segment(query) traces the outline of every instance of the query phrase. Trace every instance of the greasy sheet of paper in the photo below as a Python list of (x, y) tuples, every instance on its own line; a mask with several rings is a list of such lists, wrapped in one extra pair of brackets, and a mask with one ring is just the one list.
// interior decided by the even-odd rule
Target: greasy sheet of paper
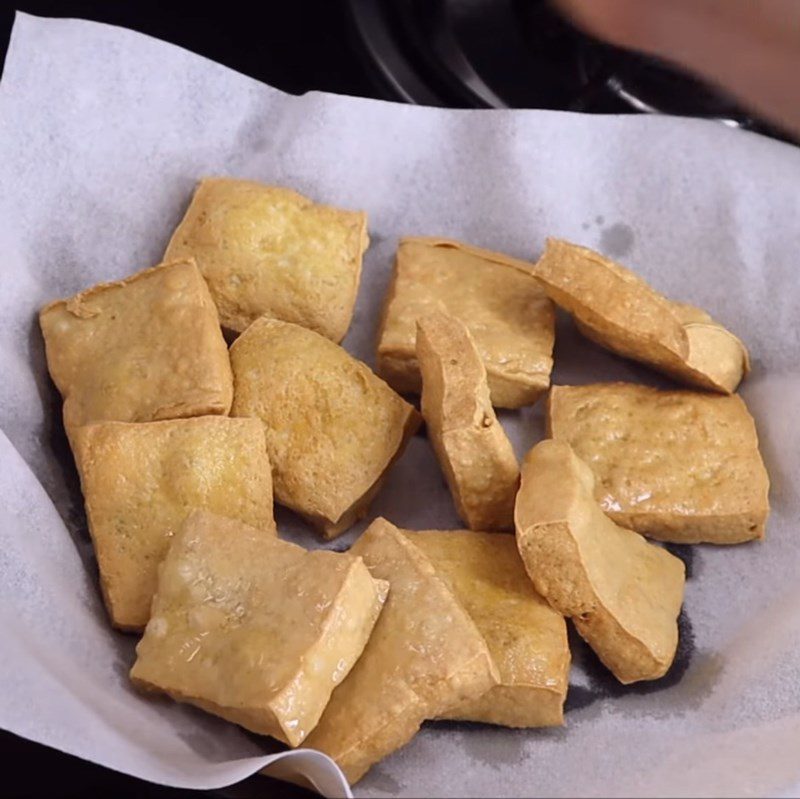
[[(444, 111), (327, 95), (288, 96), (181, 49), (132, 32), (92, 23), (18, 16), (0, 90), (0, 429), (0, 514), (0, 588), (3, 643), (0, 647), (0, 727), (132, 774), (171, 785), (210, 786), (234, 781), (258, 768), (271, 745), (188, 708), (137, 697), (126, 683), (134, 639), (110, 632), (100, 602), (78, 485), (59, 420), (60, 402), (47, 377), (36, 313), (40, 305), (101, 280), (115, 279), (157, 262), (199, 176), (227, 174), (289, 186), (324, 202), (368, 211), (371, 240), (353, 326), (344, 346), (372, 363), (378, 312), (399, 235), (443, 235), (533, 259), (549, 235), (567, 238), (621, 259), (671, 296), (703, 306), (744, 338), (751, 347), (755, 369), (741, 391), (755, 416), (772, 482), (772, 513), (765, 542), (731, 548), (681, 549), (691, 566), (678, 663), (660, 684), (621, 688), (578, 643), (565, 728), (545, 731), (512, 731), (467, 724), (429, 724), (409, 746), (375, 767), (355, 789), (356, 796), (471, 796), (796, 794), (800, 786), (800, 586), (800, 413), (800, 279), (800, 149), (710, 122), (647, 117), (600, 117), (551, 112)], [(452, 504), (426, 439), (416, 435), (371, 509), (399, 525), (415, 528), (457, 526)], [(560, 383), (627, 378), (658, 385), (655, 375), (583, 341), (566, 319), (559, 320), (555, 380)], [(520, 454), (542, 436), (540, 408), (500, 414)], [(277, 513), (282, 535), (309, 546), (318, 538), (288, 512)]]

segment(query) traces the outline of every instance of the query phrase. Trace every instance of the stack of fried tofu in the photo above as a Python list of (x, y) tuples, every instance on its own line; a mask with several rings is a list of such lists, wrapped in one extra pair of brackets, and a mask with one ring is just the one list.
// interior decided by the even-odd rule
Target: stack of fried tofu
[[(320, 205), (289, 189), (226, 178), (202, 180), (159, 265), (50, 304), (40, 314), (51, 377), (63, 396), (63, 419), (81, 481), (105, 604), (114, 627), (142, 634), (130, 678), (144, 691), (162, 692), (293, 747), (303, 744), (331, 755), (352, 782), (412, 738), (428, 719), (453, 719), (524, 728), (562, 725), (570, 670), (567, 618), (621, 683), (663, 678), (675, 659), (685, 566), (657, 542), (734, 544), (764, 537), (769, 489), (753, 420), (735, 389), (750, 367), (742, 341), (700, 309), (667, 299), (627, 269), (585, 248), (552, 239), (537, 264), (447, 239), (402, 238), (379, 324), (376, 373), (340, 345), (352, 321), (368, 239), (366, 214)], [(331, 540), (360, 521), (422, 420), (465, 530), (408, 531), (377, 517), (347, 552), (307, 550), (280, 538), (274, 520), (273, 497)], [(568, 312), (588, 339), (683, 383), (682, 389), (658, 389), (628, 382), (552, 387), (555, 305)], [(528, 451), (521, 466), (495, 409), (529, 406), (546, 394), (547, 438)]]

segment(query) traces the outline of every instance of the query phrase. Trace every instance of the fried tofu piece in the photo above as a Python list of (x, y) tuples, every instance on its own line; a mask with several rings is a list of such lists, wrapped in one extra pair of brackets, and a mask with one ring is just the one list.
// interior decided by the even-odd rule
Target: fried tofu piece
[(733, 393), (750, 368), (748, 350), (738, 338), (703, 311), (693, 306), (671, 301), (653, 289), (632, 271), (587, 248), (556, 239), (548, 239), (544, 254), (532, 271), (555, 303), (573, 315), (580, 330), (588, 338), (620, 355), (636, 360), (689, 385), (728, 394)]
[(571, 445), (578, 456), (592, 468), (596, 479), (595, 496), (605, 513), (621, 525), (658, 540), (680, 543), (734, 544), (763, 537), (769, 512), (769, 479), (759, 451), (757, 433), (753, 420), (740, 396), (720, 396), (690, 391), (663, 391), (635, 384), (614, 383), (579, 386), (553, 386), (547, 403), (548, 434)]
[(67, 299), (51, 303), (40, 311), (40, 324), (45, 339), (47, 362), (51, 377), (64, 398), (64, 424), (69, 436), (80, 425), (103, 421), (141, 422), (215, 414), (228, 414), (232, 399), (232, 378), (225, 341), (221, 333), (217, 313), (206, 284), (193, 261), (182, 260), (158, 265), (119, 281), (97, 285)]
[(230, 178), (211, 178), (200, 181), (185, 216), (173, 234), (164, 258), (193, 256), (209, 286), (224, 327), (240, 333), (262, 314), (310, 328), (336, 342), (343, 339), (350, 325), (360, 281), (363, 254), (368, 245), (367, 214), (318, 204), (290, 189)]
[(140, 630), (150, 618), (150, 605), (156, 587), (158, 566), (168, 549), (171, 538), (192, 509), (204, 508), (258, 527), (265, 539), (275, 536), (271, 474), (263, 427), (257, 420), (208, 416), (190, 419), (134, 424), (114, 422), (97, 423), (79, 428), (75, 435), (75, 451), (89, 526), (99, 566), (101, 587), (113, 625), (121, 629)]
[(678, 641), (677, 620), (683, 600), (685, 569), (682, 561), (628, 529), (619, 526), (604, 514), (594, 497), (594, 478), (590, 468), (563, 441), (545, 440), (533, 448), (525, 458), (515, 513), (517, 543), (523, 563), (538, 592), (559, 612), (571, 618), (580, 634), (622, 684), (664, 677), (674, 659)]
[(563, 707), (567, 692), (571, 658), (565, 619), (536, 592), (520, 558), (515, 539), (512, 535), (464, 531), (426, 531), (406, 534), (413, 544), (425, 553), (467, 611), (486, 641), (499, 673), (500, 683), (478, 698), (462, 703), (443, 714), (442, 718), (482, 722), (511, 727), (543, 727), (563, 724)]
[(495, 414), (490, 399), (486, 370), (467, 327), (457, 319), (442, 313), (433, 313), (417, 320), (417, 358), (422, 378), (421, 406), (430, 440), (446, 478), (460, 517), (472, 530), (494, 530), (513, 529), (513, 508), (519, 481), (519, 467), (511, 444)]
[(552, 304), (538, 283), (524, 274), (533, 266), (507, 256), (451, 240), (432, 238), (403, 238), (398, 247), (392, 282), (384, 302), (377, 354), (377, 373), (398, 391), (420, 393), (421, 379), (416, 353), (416, 320), (436, 310), (454, 316), (468, 327), (485, 366), (493, 405), (499, 407), (515, 408), (531, 404), (549, 387), (554, 339), (554, 313)]
[(373, 579), (361, 558), (327, 551), (307, 551), (233, 519), (198, 510), (191, 513), (171, 545), (160, 569), (152, 616), (137, 647), (137, 659), (130, 673), (134, 683), (147, 689), (163, 691), (179, 701), (191, 703), (257, 733), (271, 736), (296, 748), (316, 725), (335, 687), (346, 677), (365, 647), (388, 593), (388, 583)]
[(362, 363), (317, 333), (296, 325), (262, 317), (234, 342), (230, 352), (235, 385), (232, 415), (258, 417), (264, 424), (277, 501), (300, 513), (330, 538), (342, 533), (364, 515), (391, 464), (398, 458), (421, 421), (419, 414)]
[(351, 783), (356, 783), (374, 764), (411, 740), (424, 720), (439, 717), (453, 707), (479, 697), (497, 683), (498, 676), (484, 640), (472, 620), (425, 555), (396, 527), (381, 518), (374, 521), (349, 552), (363, 558), (373, 577), (389, 581), (392, 590), (366, 649), (347, 679), (335, 691), (317, 727), (306, 741), (307, 746), (332, 756)]

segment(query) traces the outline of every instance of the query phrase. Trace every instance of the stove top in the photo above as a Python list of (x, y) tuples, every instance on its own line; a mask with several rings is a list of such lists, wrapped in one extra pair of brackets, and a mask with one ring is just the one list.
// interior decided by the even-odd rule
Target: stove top
[(545, 0), (347, 0), (346, 4), (355, 39), (368, 70), (378, 77), (378, 87), (385, 96), (416, 104), (456, 107), (511, 108), (539, 108), (608, 113), (659, 113), (705, 117), (730, 125), (778, 135), (723, 93), (655, 59), (602, 44), (569, 25)]

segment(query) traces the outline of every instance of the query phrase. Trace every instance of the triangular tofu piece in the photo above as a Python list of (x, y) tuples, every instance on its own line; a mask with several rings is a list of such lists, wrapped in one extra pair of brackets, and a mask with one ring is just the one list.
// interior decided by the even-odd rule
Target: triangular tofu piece
[(724, 393), (732, 393), (749, 370), (749, 357), (746, 347), (738, 338), (700, 309), (670, 300), (656, 291), (632, 271), (587, 248), (556, 239), (548, 239), (545, 252), (532, 271), (555, 303), (573, 315), (580, 330), (593, 341), (621, 355), (631, 358), (667, 374), (684, 383)]
[(763, 537), (769, 512), (769, 479), (759, 451), (755, 424), (741, 398), (689, 391), (663, 391), (627, 382), (578, 386), (553, 386), (548, 399), (547, 417), (550, 436), (568, 443), (596, 475), (595, 496), (605, 513), (618, 523), (657, 540), (685, 543), (733, 544)]
[(500, 683), (477, 699), (467, 701), (443, 714), (442, 718), (490, 723), (510, 727), (543, 727), (563, 724), (563, 707), (567, 692), (571, 658), (565, 619), (536, 592), (520, 558), (513, 535), (465, 531), (423, 531), (405, 535), (428, 556), (440, 576), (445, 579), (484, 637), (499, 673)]
[(568, 444), (548, 439), (535, 446), (525, 458), (515, 514), (517, 543), (525, 567), (539, 593), (559, 612), (572, 618), (578, 631), (622, 684), (662, 678), (672, 664), (678, 643), (677, 619), (683, 600), (685, 570), (682, 561), (634, 532), (618, 526), (603, 513), (594, 497), (594, 477), (589, 467), (580, 460)]
[(74, 447), (89, 526), (98, 562), (103, 595), (114, 626), (134, 631), (144, 627), (150, 616), (151, 600), (156, 587), (158, 565), (168, 550), (171, 538), (193, 508), (202, 508), (226, 515), (260, 528), (264, 538), (275, 536), (271, 473), (262, 424), (258, 420), (210, 416), (136, 424), (108, 422), (89, 425), (76, 429)]
[(229, 413), (232, 399), (232, 379), (226, 345), (219, 324), (218, 315), (207, 286), (195, 263), (190, 260), (179, 260), (149, 268), (118, 281), (96, 285), (68, 299), (50, 303), (40, 311), (40, 324), (45, 340), (48, 369), (64, 400), (63, 418), (67, 434), (71, 440), (74, 429), (87, 423), (106, 421), (139, 422)]
[(513, 448), (494, 412), (490, 399), (485, 368), (467, 327), (454, 317), (441, 313), (435, 313), (418, 319), (416, 352), (422, 379), (421, 407), (430, 440), (446, 478), (460, 517), (471, 530), (494, 530), (513, 529), (513, 507), (519, 480), (519, 468)]
[(272, 468), (276, 500), (304, 516), (330, 538), (342, 533), (366, 513), (370, 502), (381, 486), (383, 478), (421, 422), (418, 412), (366, 366), (337, 345), (312, 330), (263, 316), (251, 325), (233, 344), (230, 351), (236, 389), (231, 415), (256, 417), (263, 421)]
[(338, 764), (353, 784), (375, 763), (410, 741), (424, 720), (442, 716), (454, 706), (479, 697), (497, 683), (497, 673), (484, 640), (472, 620), (426, 556), (403, 532), (381, 517), (373, 522), (349, 552), (362, 557), (375, 578), (389, 581), (391, 589), (387, 603), (364, 653), (347, 679), (334, 692), (326, 711), (305, 745), (329, 754)]
[(529, 272), (533, 265), (502, 254), (448, 239), (414, 237), (401, 239), (398, 248), (392, 281), (384, 301), (377, 353), (377, 373), (399, 392), (420, 392), (421, 381), (415, 346), (417, 318), (435, 311), (443, 311), (461, 320), (470, 330), (487, 371), (493, 406), (513, 408), (531, 404), (548, 388), (553, 364), (554, 326), (554, 307), (538, 282), (519, 272)]
[(372, 578), (360, 557), (318, 550), (310, 552), (238, 522), (203, 511), (194, 511), (177, 534), (162, 565), (151, 618), (139, 643), (131, 677), (141, 687), (165, 692), (178, 701), (187, 702), (261, 734), (298, 746), (316, 725), (335, 687), (345, 678), (361, 654), (385, 601), (389, 584)]
[(290, 189), (230, 178), (206, 178), (199, 183), (185, 216), (173, 234), (164, 258), (194, 257), (217, 305), (222, 326), (240, 333), (259, 316), (264, 315), (309, 327), (337, 343), (344, 337), (351, 321), (360, 279), (363, 253), (368, 245), (366, 214), (318, 204)]

